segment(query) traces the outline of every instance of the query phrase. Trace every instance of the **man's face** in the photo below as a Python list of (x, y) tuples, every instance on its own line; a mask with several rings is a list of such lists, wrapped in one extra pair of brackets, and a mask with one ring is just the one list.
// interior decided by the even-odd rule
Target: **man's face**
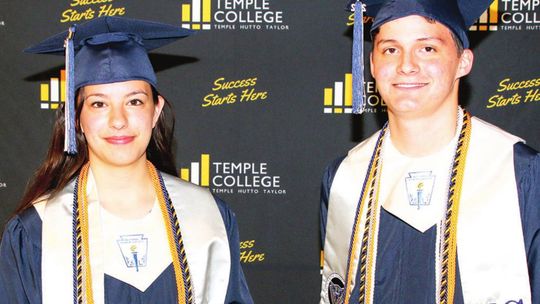
[(371, 72), (376, 81), (379, 92), (387, 105), (390, 116), (407, 117), (425, 117), (445, 109), (456, 108), (458, 101), (458, 79), (469, 73), (472, 65), (473, 57), (471, 50), (465, 50), (460, 56), (449, 28), (437, 22), (431, 22), (421, 16), (413, 15), (394, 20), (383, 24), (375, 38), (373, 50), (371, 56)]

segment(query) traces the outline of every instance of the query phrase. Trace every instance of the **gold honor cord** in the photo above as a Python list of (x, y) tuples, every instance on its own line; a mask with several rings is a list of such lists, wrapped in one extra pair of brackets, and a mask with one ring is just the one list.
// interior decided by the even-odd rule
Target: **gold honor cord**
[[(178, 303), (182, 304), (187, 303), (193, 303), (193, 296), (190, 281), (191, 281), (182, 239), (180, 232), (178, 221), (175, 211), (171, 203), (170, 208), (167, 208), (167, 201), (164, 194), (165, 191), (156, 191), (161, 212), (166, 224), (165, 223), (168, 239), (170, 252), (173, 262), (178, 298)], [(156, 189), (165, 189), (154, 166), (148, 161), (147, 164), (155, 190)], [(166, 223), (173, 223), (176, 233), (173, 232), (173, 226)], [(189, 286), (187, 292), (186, 294), (186, 284)], [(182, 255), (182, 260), (178, 257)]]
[[(89, 167), (88, 163), (82, 167), (79, 178), (77, 190), (77, 202), (78, 200), (76, 219), (77, 224), (76, 233), (77, 246), (76, 263), (77, 291), (76, 299), (77, 303), (82, 304), (85, 297), (87, 304), (94, 304), (93, 298), (92, 281), (89, 253), (89, 243), (87, 203), (86, 195), (87, 191), (87, 182)], [(84, 278), (84, 299), (82, 294), (83, 285), (83, 276)]]
[[(380, 158), (385, 134), (387, 130), (387, 126), (385, 126), (376, 146), (375, 155), (372, 170), (371, 179), (368, 183), (369, 187), (369, 195), (364, 234), (360, 256), (360, 268), (359, 299), (359, 303), (371, 303), (372, 280), (371, 273), (374, 265), (373, 260), (374, 256), (373, 254), (374, 246), (373, 233), (376, 232), (377, 222), (376, 224), (378, 209), (378, 187), (380, 184), (380, 177), (379, 173), (381, 170), (382, 162)], [(374, 200), (374, 195), (377, 191), (377, 199)], [(361, 213), (358, 218), (361, 219)]]
[[(347, 280), (345, 290), (345, 303), (349, 303), (352, 292), (352, 280), (355, 272), (353, 260), (357, 250), (359, 237), (359, 229), (362, 219), (362, 211), (364, 207), (366, 197), (368, 197), (366, 219), (363, 224), (364, 230), (358, 268), (360, 272), (358, 285), (359, 291), (359, 303), (372, 303), (373, 281), (372, 274), (374, 265), (375, 239), (377, 231), (379, 209), (378, 202), (378, 197), (380, 185), (380, 172), (382, 168), (381, 152), (387, 126), (382, 129), (373, 152), (373, 160), (368, 169), (367, 181), (361, 193), (360, 206), (357, 210), (348, 260)], [(439, 298), (439, 304), (452, 304), (454, 299), (457, 249), (457, 226), (459, 203), (465, 166), (465, 162), (471, 134), (471, 118), (469, 113), (463, 109), (463, 123), (458, 140), (453, 162), (449, 186), (449, 192), (445, 219), (443, 223), (442, 264)]]
[(457, 229), (459, 205), (465, 167), (465, 163), (471, 135), (471, 121), (470, 114), (464, 110), (463, 121), (463, 125), (458, 140), (450, 179), (449, 194), (444, 225), (444, 239), (442, 252), (440, 302), (442, 304), (451, 304), (454, 302), (456, 268), (457, 248)]
[[(383, 139), (387, 129), (387, 125), (385, 125), (380, 134), (373, 153), (373, 159), (368, 170), (369, 173), (361, 195), (360, 203), (360, 207), (357, 212), (355, 225), (354, 226), (353, 237), (350, 251), (349, 253), (345, 300), (344, 303), (349, 303), (352, 292), (352, 281), (354, 274), (354, 267), (353, 258), (356, 253), (358, 245), (359, 228), (361, 224), (362, 211), (365, 207), (365, 202), (368, 190), (370, 188), (366, 218), (365, 228), (362, 241), (362, 247), (360, 255), (360, 284), (359, 288), (360, 292), (360, 303), (364, 303), (364, 297), (366, 273), (366, 259), (370, 257), (367, 254), (367, 242), (369, 239), (371, 214), (372, 213), (373, 191), (378, 174), (378, 170)], [(367, 263), (371, 267), (372, 263)]]
[[(87, 188), (87, 184), (89, 165), (87, 162), (82, 168), (77, 179), (75, 188), (76, 194), (74, 200), (74, 239), (73, 243), (74, 247), (74, 281), (75, 289), (74, 299), (75, 303), (80, 304), (84, 303), (93, 304), (92, 278), (91, 271), (89, 249), (88, 217)], [(173, 262), (179, 304), (189, 304), (194, 303), (190, 274), (177, 216), (161, 178), (155, 167), (147, 160), (147, 165), (158, 200), (161, 212), (163, 217), (169, 245), (170, 252)]]

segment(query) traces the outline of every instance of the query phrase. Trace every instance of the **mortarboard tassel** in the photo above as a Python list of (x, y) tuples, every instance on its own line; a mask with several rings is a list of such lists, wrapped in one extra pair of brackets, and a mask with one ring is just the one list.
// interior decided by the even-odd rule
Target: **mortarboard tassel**
[(65, 116), (65, 132), (64, 151), (71, 155), (77, 154), (76, 134), (75, 129), (75, 117), (74, 78), (74, 54), (75, 56), (73, 38), (77, 26), (74, 25), (69, 28), (69, 32), (65, 42), (65, 47), (66, 51), (65, 58), (66, 80), (66, 98), (64, 110)]
[(364, 36), (363, 13), (365, 10), (364, 4), (360, 1), (356, 1), (354, 8), (353, 48), (352, 53), (352, 76), (353, 82), (352, 86), (353, 92), (353, 113), (358, 114), (362, 114), (365, 108), (364, 93), (364, 49), (363, 44)]

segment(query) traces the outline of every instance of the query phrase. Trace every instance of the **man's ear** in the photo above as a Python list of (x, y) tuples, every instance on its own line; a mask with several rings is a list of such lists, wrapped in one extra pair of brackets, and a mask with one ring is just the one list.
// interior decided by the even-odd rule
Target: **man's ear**
[(471, 49), (464, 49), (459, 59), (459, 64), (457, 72), (457, 78), (460, 78), (464, 76), (469, 74), (472, 68), (474, 59), (474, 55)]
[(373, 63), (373, 52), (370, 52), (370, 71), (373, 78), (374, 76), (374, 74), (373, 70), (374, 72)]

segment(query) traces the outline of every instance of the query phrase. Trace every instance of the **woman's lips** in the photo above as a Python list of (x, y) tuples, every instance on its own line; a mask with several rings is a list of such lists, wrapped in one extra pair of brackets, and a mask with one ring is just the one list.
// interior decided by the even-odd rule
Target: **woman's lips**
[(108, 143), (115, 144), (127, 144), (133, 141), (135, 137), (133, 136), (109, 136), (111, 137), (106, 137), (105, 139)]

